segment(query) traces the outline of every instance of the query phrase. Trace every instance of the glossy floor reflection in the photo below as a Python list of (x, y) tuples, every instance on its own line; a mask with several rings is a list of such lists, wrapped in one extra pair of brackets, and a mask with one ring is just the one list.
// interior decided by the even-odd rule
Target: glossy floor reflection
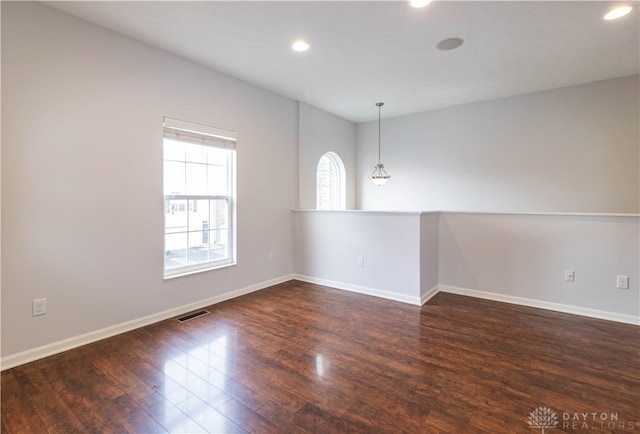
[[(234, 433), (479, 432), (531, 432), (526, 420), (532, 410), (544, 405), (558, 412), (616, 411), (621, 421), (640, 421), (637, 405), (640, 388), (640, 332), (638, 327), (440, 293), (422, 308), (294, 281), (207, 308), (212, 313), (184, 323), (168, 320), (10, 370), (2, 373), (2, 433), (156, 433)], [(558, 425), (557, 430), (573, 432)]]

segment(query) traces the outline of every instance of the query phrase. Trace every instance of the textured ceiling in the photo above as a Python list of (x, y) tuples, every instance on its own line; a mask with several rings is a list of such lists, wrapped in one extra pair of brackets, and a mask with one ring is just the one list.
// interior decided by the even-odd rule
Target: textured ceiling
[[(590, 1), (435, 1), (423, 9), (412, 9), (406, 1), (249, 1), (44, 2), (50, 6), (290, 98), (302, 101), (355, 122), (377, 119), (376, 102), (384, 100), (383, 117), (393, 117), (444, 107), (631, 75), (639, 73), (640, 34), (639, 1), (625, 3), (635, 5), (631, 14), (617, 21), (607, 22), (601, 16), (617, 3)], [(454, 36), (464, 38), (464, 44), (456, 51), (439, 51), (434, 47), (440, 40)], [(295, 53), (289, 47), (295, 38), (305, 38), (312, 46), (307, 53)]]

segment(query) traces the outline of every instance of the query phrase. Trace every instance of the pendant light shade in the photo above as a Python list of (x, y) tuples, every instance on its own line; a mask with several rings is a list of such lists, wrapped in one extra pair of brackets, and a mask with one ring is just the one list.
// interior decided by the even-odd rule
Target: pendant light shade
[(378, 162), (373, 171), (370, 177), (371, 181), (375, 184), (379, 186), (383, 185), (389, 180), (391, 176), (387, 174), (382, 163), (381, 164), (380, 153), (381, 147), (380, 140), (381, 134), (380, 136), (381, 112), (381, 108), (385, 103), (380, 102), (375, 104), (377, 105), (379, 111), (378, 122)]
[(375, 166), (370, 178), (373, 183), (379, 186), (385, 184), (390, 177), (385, 170), (383, 164), (379, 163)]

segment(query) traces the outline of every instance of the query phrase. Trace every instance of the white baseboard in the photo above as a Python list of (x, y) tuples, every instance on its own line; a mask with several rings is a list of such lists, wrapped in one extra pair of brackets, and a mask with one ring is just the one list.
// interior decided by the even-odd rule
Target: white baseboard
[(423, 305), (426, 303), (434, 296), (439, 292), (439, 287), (440, 286), (436, 285), (421, 296), (421, 305)]
[(439, 285), (439, 291), (449, 293), (496, 301), (510, 303), (530, 307), (543, 309), (595, 318), (635, 325), (640, 325), (640, 317), (593, 309), (561, 304), (526, 298), (513, 296), (502, 294), (445, 285)]
[(84, 345), (170, 318), (195, 310), (231, 299), (281, 283), (292, 280), (294, 275), (286, 275), (249, 286), (167, 310), (112, 326), (38, 347), (4, 357), (0, 361), (0, 370), (5, 370)]
[(438, 285), (432, 288), (420, 297), (414, 297), (382, 290), (375, 289), (303, 275), (294, 274), (291, 278), (306, 282), (378, 297), (420, 306), (426, 303), (439, 292), (443, 292), (508, 303), (588, 317), (635, 325), (640, 325), (640, 317), (599, 310), (537, 300), (466, 288), (444, 285)]
[(332, 288), (344, 290), (377, 297), (406, 303), (421, 306), (421, 298), (418, 296), (411, 296), (388, 291), (366, 287), (334, 281), (303, 275), (294, 274), (292, 278), (298, 280), (306, 282), (330, 287)]

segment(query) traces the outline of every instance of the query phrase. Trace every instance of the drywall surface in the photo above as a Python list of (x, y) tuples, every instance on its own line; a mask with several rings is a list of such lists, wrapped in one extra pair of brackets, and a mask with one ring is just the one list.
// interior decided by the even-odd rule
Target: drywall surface
[[(2, 357), (6, 356), (265, 282), (292, 273), (292, 209), (297, 199), (297, 103), (105, 30), (35, 2), (2, 2)], [(163, 281), (162, 116), (194, 122), (237, 132), (237, 266)], [(45, 316), (31, 317), (31, 300), (47, 297), (48, 312)], [(266, 261), (271, 252), (275, 261)]]
[(439, 281), (439, 226), (440, 212), (430, 212), (426, 213), (422, 213), (420, 219), (420, 297), (424, 303), (424, 297), (429, 295), (433, 290), (437, 289)]
[[(293, 212), (294, 224), (294, 270), (299, 278), (336, 287), (420, 305), (420, 213), (384, 213), (353, 211), (308, 211), (298, 210)], [(363, 258), (360, 265), (358, 258)]]
[[(441, 287), (452, 287), (453, 291), (464, 293), (466, 289), (472, 290), (469, 295), (483, 296), (488, 294), (493, 298), (515, 301), (519, 298), (547, 302), (552, 309), (556, 305), (575, 307), (578, 314), (583, 309), (606, 312), (629, 318), (637, 323), (640, 316), (640, 243), (640, 218), (636, 216), (601, 216), (459, 213), (445, 212), (440, 216), (439, 265), (439, 282)], [(616, 275), (629, 275), (629, 289), (616, 288)], [(574, 270), (576, 279), (572, 282), (564, 281), (564, 270)]]
[(367, 178), (377, 160), (377, 122), (358, 124), (357, 133), (358, 209), (373, 210), (414, 210), (527, 212), (620, 213), (638, 213), (640, 195), (639, 76), (623, 78), (502, 99), (459, 106), (391, 119), (383, 119), (381, 127), (382, 161), (392, 178), (384, 187), (376, 187)]
[(355, 181), (356, 177), (355, 168), (355, 158), (356, 128), (355, 124), (304, 103), (299, 103), (299, 177), (300, 181), (299, 202), (298, 208), (305, 209), (316, 209), (316, 176), (318, 163), (322, 155), (331, 151), (340, 156), (345, 167), (346, 177), (346, 209), (354, 209), (356, 200)]

